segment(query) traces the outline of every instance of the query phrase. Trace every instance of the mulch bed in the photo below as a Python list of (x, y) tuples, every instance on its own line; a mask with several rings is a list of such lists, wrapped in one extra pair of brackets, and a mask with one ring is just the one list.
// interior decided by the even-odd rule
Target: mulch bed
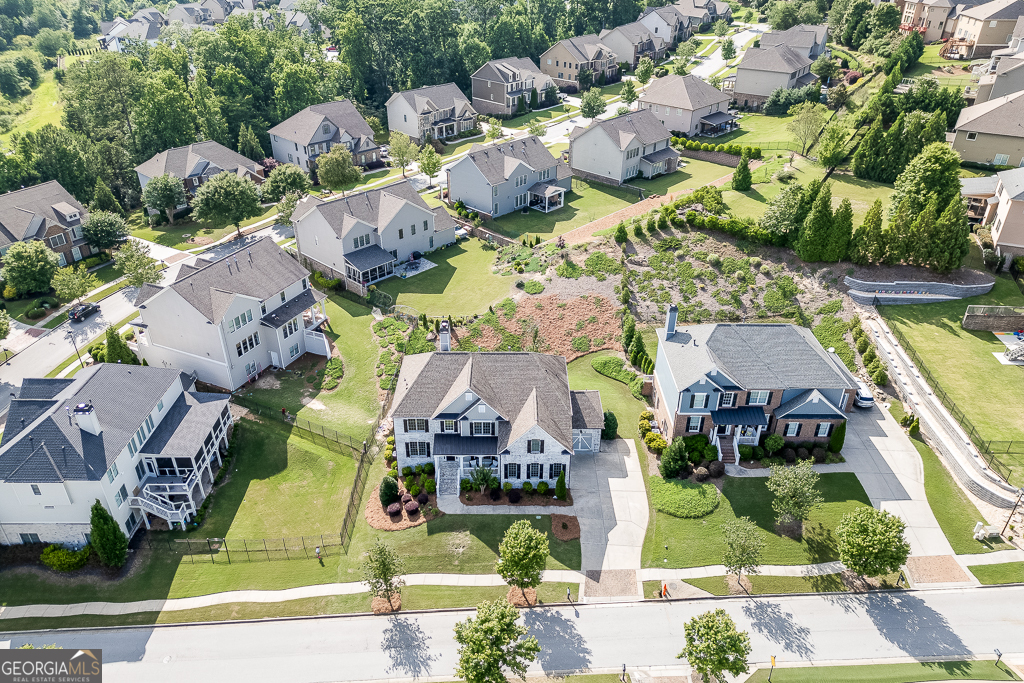
[(568, 541), (578, 539), (582, 536), (578, 519), (574, 516), (557, 514), (552, 514), (551, 519), (552, 533), (559, 541)]
[[(442, 516), (444, 513), (436, 508), (436, 495), (428, 495), (428, 503), (422, 507), (420, 511), (411, 515), (402, 508), (401, 514), (393, 517), (389, 515), (386, 509), (382, 507), (379, 498), (379, 485), (374, 488), (368, 499), (364, 509), (364, 515), (369, 525), (376, 529), (386, 531), (398, 531), (414, 527)], [(430, 510), (433, 512), (427, 513), (423, 510)]]
[(382, 597), (374, 597), (371, 602), (372, 610), (375, 615), (387, 614), (399, 611), (401, 608), (401, 593), (394, 593), (390, 600)]
[(520, 490), (521, 496), (519, 503), (511, 503), (508, 499), (508, 495), (503, 490), (498, 500), (492, 502), (488, 488), (483, 494), (476, 490), (469, 492), (460, 492), (459, 501), (468, 506), (503, 505), (538, 506), (549, 507), (563, 507), (572, 506), (573, 502), (571, 490), (567, 489), (567, 497), (565, 501), (558, 500), (554, 496), (554, 488), (543, 496), (536, 493), (526, 494)]
[(535, 588), (526, 588), (524, 597), (524, 591), (515, 587), (510, 587), (507, 596), (507, 600), (513, 605), (517, 607), (532, 607), (537, 605), (537, 593)]

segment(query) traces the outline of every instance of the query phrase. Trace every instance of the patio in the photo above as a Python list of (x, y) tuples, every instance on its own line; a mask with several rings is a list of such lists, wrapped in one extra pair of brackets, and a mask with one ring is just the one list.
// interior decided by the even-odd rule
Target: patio
[(395, 267), (394, 274), (403, 279), (419, 274), (434, 268), (437, 264), (422, 257), (419, 259), (403, 263), (400, 267)]
[(727, 112), (719, 111), (700, 118), (700, 136), (714, 137), (727, 134), (738, 128), (738, 124), (735, 123), (738, 117)]
[(536, 209), (545, 213), (555, 210), (564, 206), (564, 199), (565, 189), (558, 186), (539, 182), (529, 188), (529, 207)]

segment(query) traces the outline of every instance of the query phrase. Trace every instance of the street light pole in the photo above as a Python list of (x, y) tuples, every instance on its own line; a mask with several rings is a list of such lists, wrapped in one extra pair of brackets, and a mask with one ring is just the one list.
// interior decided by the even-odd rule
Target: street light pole
[(84, 365), (82, 360), (78, 349), (77, 344), (74, 338), (73, 330), (69, 329), (66, 334), (66, 338), (69, 339), (72, 343), (79, 361), (80, 366)]

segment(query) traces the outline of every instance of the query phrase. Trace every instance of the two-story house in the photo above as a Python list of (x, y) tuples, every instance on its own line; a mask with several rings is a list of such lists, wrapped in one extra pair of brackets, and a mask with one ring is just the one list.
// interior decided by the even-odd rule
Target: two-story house
[(704, 31), (720, 19), (728, 23), (732, 22), (732, 10), (728, 3), (717, 0), (677, 0), (675, 4), (680, 11), (688, 16), (699, 19), (699, 23), (691, 22), (694, 32)]
[(947, 140), (965, 161), (987, 164), (1019, 166), (1024, 164), (1024, 121), (1024, 90), (961, 109), (952, 133), (947, 133)]
[(167, 16), (169, 22), (181, 22), (186, 26), (197, 26), (205, 24), (213, 24), (213, 16), (211, 10), (200, 3), (186, 3), (184, 4), (177, 4), (168, 11)]
[(1018, 18), (1024, 15), (1024, 0), (993, 0), (961, 11), (957, 20), (953, 40), (941, 54), (947, 58), (960, 59), (970, 59), (987, 58), (996, 50), (1004, 48), (1012, 39), (1012, 35)]
[(535, 486), (543, 480), (553, 487), (562, 473), (570, 487), (572, 457), (600, 452), (600, 431), (604, 425), (599, 393), (570, 391), (565, 357), (533, 353), (458, 353), (434, 352), (407, 356), (399, 373), (391, 413), (395, 427), (395, 449), (399, 468), (433, 462), (437, 471), (438, 495), (458, 495), (460, 482), (479, 466), (489, 469), (502, 483), (508, 482), (519, 489), (526, 480)]
[(551, 77), (545, 73), (529, 58), (514, 58), (510, 57), (488, 61), (471, 76), (472, 88), (472, 106), (477, 112), (504, 116), (513, 116), (518, 110), (521, 97), (525, 106), (529, 105), (534, 89), (538, 94), (538, 100), (543, 99), (545, 90), (554, 83)]
[(374, 139), (374, 133), (350, 100), (345, 99), (307, 107), (269, 130), (274, 158), (281, 163), (293, 163), (308, 172), (318, 156), (329, 151), (334, 145), (343, 144), (352, 154), (354, 165), (371, 168), (382, 165), (379, 156), (379, 148)]
[(170, 22), (167, 17), (155, 8), (146, 8), (138, 11), (131, 19), (116, 17), (110, 22), (101, 22), (100, 27), (101, 36), (98, 40), (101, 49), (116, 52), (122, 52), (128, 41), (144, 42), (151, 46), (155, 45), (161, 32)]
[(683, 13), (677, 5), (667, 5), (662, 7), (647, 6), (640, 14), (637, 21), (645, 26), (657, 36), (665, 38), (670, 48), (683, 41), (688, 40), (691, 34), (691, 22), (695, 25), (702, 23), (693, 17)]
[(616, 54), (599, 40), (597, 34), (588, 34), (582, 36), (559, 40), (540, 56), (540, 68), (560, 88), (579, 87), (579, 72), (586, 70), (592, 73), (592, 82), (596, 84), (603, 73), (606, 83), (618, 76), (618, 66)]
[(84, 238), (82, 227), (88, 221), (88, 211), (55, 180), (38, 185), (0, 195), (0, 262), (9, 248), (16, 242), (36, 240), (41, 241), (57, 254), (62, 267), (81, 260), (95, 252)]
[(182, 265), (174, 282), (164, 286), (147, 284), (140, 288), (134, 303), (140, 315), (130, 323), (136, 334), (136, 353), (152, 366), (178, 368), (193, 373), (204, 382), (233, 391), (269, 367), (286, 367), (305, 352), (331, 356), (326, 338), (317, 330), (326, 320), (322, 302), (327, 296), (310, 287), (309, 272), (267, 236), (214, 262), (197, 261), (194, 266)]
[(618, 185), (637, 176), (648, 178), (677, 170), (680, 153), (671, 147), (671, 133), (651, 109), (643, 109), (605, 120), (595, 120), (585, 128), (577, 127), (570, 133), (569, 162), (573, 174), (603, 182)]
[(208, 140), (181, 147), (169, 149), (159, 153), (135, 168), (141, 187), (145, 188), (150, 179), (165, 174), (182, 179), (186, 191), (193, 196), (202, 184), (221, 172), (228, 172), (251, 180), (260, 185), (264, 179), (264, 167), (255, 161), (249, 159), (215, 141)]
[(734, 129), (737, 117), (728, 112), (730, 97), (698, 77), (691, 75), (682, 76), (671, 74), (653, 81), (641, 95), (638, 104), (638, 110), (650, 110), (666, 128), (676, 134), (682, 133), (689, 136), (716, 134)]
[(748, 48), (744, 55), (731, 82), (733, 91), (733, 99), (738, 105), (759, 109), (773, 92), (779, 88), (791, 89), (802, 88), (817, 82), (818, 77), (810, 71), (813, 60), (785, 45), (777, 45), (769, 48)]
[(416, 142), (421, 144), (431, 139), (441, 140), (476, 128), (477, 113), (470, 101), (454, 83), (442, 84), (394, 93), (386, 103), (389, 130), (404, 133)]
[(16, 398), (12, 398), (0, 447), (0, 544), (51, 543), (82, 546), (90, 541), (91, 508), (98, 499), (130, 538), (142, 525), (149, 529), (151, 515), (183, 528), (209, 492), (227, 446), (229, 429), (233, 421), (228, 406), (228, 395), (195, 392), (193, 378), (177, 369), (99, 364), (80, 370), (73, 378), (25, 379)]
[(1024, 255), (1024, 167), (999, 172), (993, 176), (961, 179), (961, 196), (968, 200), (972, 218), (978, 218), (981, 224), (989, 227), (997, 254)]
[(811, 25), (799, 24), (784, 31), (772, 31), (762, 34), (760, 41), (760, 48), (768, 48), (780, 45), (786, 45), (794, 51), (813, 61), (823, 54), (827, 55), (832, 54), (827, 47), (828, 25)]
[(455, 222), (442, 206), (431, 209), (408, 181), (402, 181), (382, 188), (369, 190), (329, 201), (310, 196), (301, 199), (292, 215), (297, 247), (300, 257), (331, 278), (345, 278), (348, 288), (363, 292), (365, 287), (393, 275), (395, 264), (455, 242)]
[(564, 193), (570, 191), (572, 174), (568, 166), (556, 158), (536, 135), (490, 146), (474, 145), (467, 154), (446, 169), (450, 201), (462, 201), (472, 210), (493, 218), (518, 210), (527, 211), (532, 208), (548, 213), (565, 205)]
[(1024, 38), (1024, 16), (1020, 16), (1016, 23), (1008, 46), (993, 52), (988, 64), (975, 71), (980, 74), (977, 86), (965, 88), (964, 96), (969, 104), (979, 104), (995, 98), (1024, 90)]
[(905, 0), (902, 10), (900, 32), (906, 34), (912, 31), (919, 32), (926, 44), (945, 39), (952, 35), (955, 29), (957, 16), (960, 10), (979, 4), (983, 0), (967, 0), (961, 3), (950, 0)]
[(702, 432), (718, 447), (722, 461), (735, 462), (734, 445), (758, 445), (767, 434), (780, 434), (788, 441), (825, 442), (852, 409), (857, 381), (834, 352), (825, 351), (809, 329), (789, 324), (705, 324), (677, 326), (677, 306), (671, 305), (665, 327), (657, 330), (658, 346), (654, 377), (653, 403), (656, 421), (667, 440)]
[(280, 26), (287, 28), (295, 28), (302, 32), (309, 32), (312, 28), (312, 23), (309, 18), (304, 12), (291, 10), (279, 11), (275, 8), (271, 10), (255, 9), (240, 7), (236, 7), (231, 10), (230, 17), (238, 16), (247, 17), (257, 25), (271, 29)]
[(631, 69), (635, 69), (641, 58), (647, 57), (653, 60), (656, 64), (663, 59), (671, 36), (661, 36), (657, 35), (641, 22), (633, 22), (615, 28), (602, 30), (599, 35), (600, 41), (609, 47), (616, 55), (620, 62), (629, 64)]

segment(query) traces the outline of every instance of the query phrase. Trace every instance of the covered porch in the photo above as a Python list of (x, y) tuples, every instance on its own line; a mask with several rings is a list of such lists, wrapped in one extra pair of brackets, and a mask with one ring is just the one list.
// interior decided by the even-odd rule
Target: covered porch
[(700, 128), (700, 135), (705, 136), (714, 137), (726, 134), (738, 128), (739, 127), (737, 123), (738, 117), (725, 111), (718, 111), (707, 115), (701, 118), (699, 122)]
[(434, 436), (433, 455), (436, 461), (435, 466), (438, 470), (456, 468), (458, 473), (458, 480), (469, 478), (472, 470), (482, 466), (490, 470), (493, 476), (501, 478), (500, 465), (497, 449), (498, 442), (497, 437), (469, 437), (445, 434)]
[(366, 286), (393, 275), (397, 258), (378, 245), (374, 244), (367, 247), (345, 254), (346, 268), (346, 279), (362, 287)]
[(768, 425), (768, 416), (761, 408), (745, 406), (734, 409), (727, 409), (711, 411), (711, 418), (713, 426), (712, 435), (712, 443), (718, 445), (725, 437), (737, 445), (758, 445), (762, 434)]
[(327, 295), (310, 287), (297, 296), (262, 317), (261, 323), (275, 330), (290, 324), (297, 324), (297, 319), (301, 316), (303, 329), (310, 330), (319, 328), (327, 319), (323, 302), (327, 299)]
[(663, 149), (641, 157), (640, 162), (640, 173), (646, 178), (653, 178), (662, 174), (674, 172), (678, 167), (679, 152), (671, 147), (667, 147)]
[(458, 127), (458, 122), (454, 119), (450, 118), (446, 118), (432, 123), (430, 128), (433, 139), (444, 139), (455, 135), (459, 132)]
[(564, 206), (564, 199), (565, 189), (556, 185), (539, 182), (529, 188), (529, 206), (545, 213), (555, 210)]

